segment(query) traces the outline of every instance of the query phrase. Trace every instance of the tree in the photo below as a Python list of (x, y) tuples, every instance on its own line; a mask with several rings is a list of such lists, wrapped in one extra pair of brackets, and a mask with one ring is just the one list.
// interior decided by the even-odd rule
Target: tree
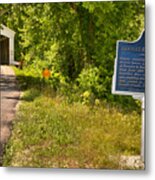
[(42, 68), (42, 66), (47, 66), (57, 72), (61, 72), (63, 76), (73, 83), (79, 81), (80, 73), (89, 72), (93, 72), (88, 69), (96, 69), (98, 77), (93, 90), (96, 96), (104, 98), (111, 97), (111, 78), (112, 80), (114, 62), (116, 51), (116, 41), (120, 39), (125, 40), (132, 41), (137, 39), (144, 28), (144, 0), (136, 0), (138, 1), (102, 2), (78, 2), (60, 3), (14, 4), (0, 4), (0, 19), (2, 23), (8, 26), (16, 31), (16, 60), (24, 60), (28, 66), (34, 64), (38, 68)]

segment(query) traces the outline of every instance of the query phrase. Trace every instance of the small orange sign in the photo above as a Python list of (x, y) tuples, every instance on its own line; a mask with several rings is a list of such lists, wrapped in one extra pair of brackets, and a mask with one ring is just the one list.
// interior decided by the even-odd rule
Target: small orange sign
[(43, 70), (42, 75), (44, 78), (49, 78), (50, 76), (50, 72), (47, 68)]

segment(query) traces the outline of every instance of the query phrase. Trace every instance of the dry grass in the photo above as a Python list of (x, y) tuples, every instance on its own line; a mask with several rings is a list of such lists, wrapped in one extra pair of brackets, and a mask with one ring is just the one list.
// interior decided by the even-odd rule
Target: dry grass
[(28, 167), (44, 167), (77, 168), (91, 168), (118, 169), (120, 168), (119, 163), (120, 155), (136, 155), (140, 153), (140, 129), (141, 123), (140, 124), (141, 117), (137, 112), (124, 113), (114, 107), (109, 107), (105, 104), (92, 107), (78, 103), (68, 104), (63, 97), (53, 97), (47, 96), (47, 92), (44, 94), (40, 94), (35, 90), (28, 90), (23, 97), (23, 102), (19, 109), (19, 111), (14, 122), (14, 126), (12, 136), (6, 148), (6, 152), (3, 166)]

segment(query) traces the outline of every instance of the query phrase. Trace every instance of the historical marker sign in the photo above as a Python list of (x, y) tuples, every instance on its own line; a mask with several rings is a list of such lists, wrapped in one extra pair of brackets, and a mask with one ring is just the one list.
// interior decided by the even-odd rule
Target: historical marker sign
[(117, 54), (115, 62), (115, 68), (114, 72), (113, 81), (112, 93), (116, 94), (133, 95), (139, 95), (144, 94), (145, 90), (145, 31), (144, 31), (141, 36), (138, 40), (134, 42), (118, 41), (117, 44)]

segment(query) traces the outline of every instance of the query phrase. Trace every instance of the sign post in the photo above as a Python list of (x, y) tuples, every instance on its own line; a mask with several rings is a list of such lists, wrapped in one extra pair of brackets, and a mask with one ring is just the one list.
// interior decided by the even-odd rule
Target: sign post
[(141, 158), (144, 162), (145, 160), (145, 154), (144, 150), (145, 142), (145, 113), (145, 101), (144, 97), (145, 89), (145, 32), (144, 30), (142, 34), (140, 37), (137, 41), (133, 42), (122, 41), (118, 41), (117, 44), (116, 57), (115, 62), (113, 79), (112, 86), (112, 93), (114, 94), (125, 95), (129, 95), (133, 96), (133, 98), (141, 100), (142, 104), (142, 116), (141, 137)]
[(141, 108), (142, 112), (141, 115), (142, 119), (141, 126), (141, 158), (144, 163), (145, 159), (145, 96), (144, 95), (140, 96), (137, 95), (132, 97), (135, 99), (137, 99), (141, 101)]
[(141, 129), (142, 127), (141, 132), (142, 137), (141, 140), (141, 156), (143, 163), (145, 160), (145, 97), (143, 97), (142, 100), (142, 125)]

